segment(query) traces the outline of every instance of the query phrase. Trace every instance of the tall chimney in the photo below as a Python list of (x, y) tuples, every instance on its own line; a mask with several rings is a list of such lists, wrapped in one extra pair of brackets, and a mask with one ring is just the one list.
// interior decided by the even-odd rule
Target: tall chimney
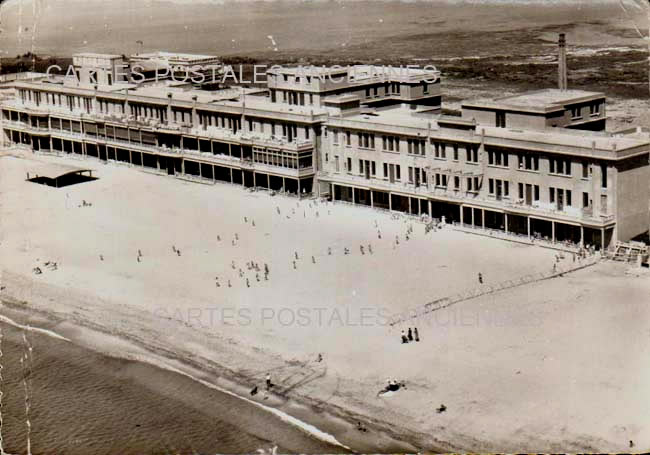
[(561, 90), (567, 90), (568, 86), (567, 75), (566, 52), (566, 45), (565, 34), (562, 32), (559, 36), (558, 47), (558, 88)]

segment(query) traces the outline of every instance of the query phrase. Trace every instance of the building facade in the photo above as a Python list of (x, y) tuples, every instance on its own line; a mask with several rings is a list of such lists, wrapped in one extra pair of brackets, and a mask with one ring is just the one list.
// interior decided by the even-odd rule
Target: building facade
[[(336, 200), (442, 219), (478, 229), (491, 229), (525, 237), (605, 248), (614, 240), (629, 240), (647, 231), (650, 171), (648, 134), (635, 130), (617, 134), (594, 131), (605, 127), (604, 95), (597, 93), (547, 90), (508, 100), (463, 104), (462, 117), (437, 114), (439, 84), (432, 83), (425, 97), (423, 83), (428, 73), (410, 73), (398, 93), (374, 80), (363, 67), (359, 71), (365, 75), (334, 89), (327, 79), (296, 80), (296, 70), (269, 72), (269, 91), (239, 88), (211, 92), (185, 88), (138, 85), (111, 87), (36, 80), (10, 82), (16, 96), (1, 101), (2, 144), (20, 144), (33, 151), (69, 154), (126, 164), (158, 173), (265, 188), (302, 195), (312, 193)], [(586, 109), (587, 122), (579, 122), (572, 108)], [(548, 126), (548, 118), (567, 118), (566, 122)], [(517, 116), (509, 112), (519, 103)]]

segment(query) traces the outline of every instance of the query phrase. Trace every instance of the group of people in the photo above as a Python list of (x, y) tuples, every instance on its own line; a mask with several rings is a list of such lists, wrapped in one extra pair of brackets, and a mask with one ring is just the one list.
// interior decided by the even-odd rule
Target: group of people
[(416, 328), (412, 329), (408, 327), (408, 332), (403, 331), (402, 329), (401, 336), (402, 344), (406, 344), (413, 341), (418, 342), (420, 341), (418, 329)]

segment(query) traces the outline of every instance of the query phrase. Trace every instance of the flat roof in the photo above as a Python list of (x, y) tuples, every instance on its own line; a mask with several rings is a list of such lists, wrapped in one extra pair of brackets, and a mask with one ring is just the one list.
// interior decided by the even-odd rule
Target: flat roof
[(64, 175), (77, 172), (87, 171), (91, 171), (91, 169), (84, 168), (58, 163), (49, 163), (41, 162), (29, 168), (30, 178), (38, 176), (39, 177), (44, 177), (52, 179), (55, 179)]
[(563, 109), (565, 105), (595, 100), (596, 99), (605, 98), (605, 93), (580, 90), (543, 89), (505, 97), (473, 100), (462, 103), (462, 107), (472, 107), (496, 109), (512, 109), (538, 112), (552, 110)]
[(352, 115), (348, 115), (340, 118), (334, 117), (330, 118), (357, 123), (363, 125), (371, 131), (375, 127), (372, 125), (384, 125), (398, 127), (403, 127), (438, 130), (439, 127), (435, 118), (430, 118), (414, 115), (415, 111), (403, 106), (393, 108), (380, 110)]
[(311, 65), (302, 65), (304, 66), (284, 67), (271, 67), (267, 72), (272, 74), (276, 73), (281, 74), (308, 76), (329, 75), (346, 73), (352, 73), (355, 80), (361, 80), (365, 78), (372, 78), (384, 75), (388, 78), (391, 76), (406, 76), (429, 75), (436, 72), (432, 70), (426, 70), (423, 68), (409, 68), (405, 66), (379, 65), (350, 65), (335, 67), (331, 67)]
[(184, 61), (204, 60), (209, 59), (218, 59), (219, 57), (211, 55), (207, 55), (186, 53), (178, 53), (162, 51), (155, 51), (157, 52), (144, 53), (131, 55), (130, 59), (166, 59)]
[(101, 58), (112, 59), (122, 59), (123, 57), (122, 55), (112, 54), (93, 53), (87, 52), (89, 53), (81, 53), (73, 54), (73, 58), (76, 57)]
[(539, 130), (478, 126), (477, 133), (485, 132), (485, 135), (490, 137), (516, 140), (522, 143), (526, 142), (533, 142), (588, 149), (592, 148), (600, 150), (619, 151), (647, 146), (650, 142), (647, 137), (631, 135), (615, 135), (610, 133), (570, 130), (562, 128), (558, 128)]

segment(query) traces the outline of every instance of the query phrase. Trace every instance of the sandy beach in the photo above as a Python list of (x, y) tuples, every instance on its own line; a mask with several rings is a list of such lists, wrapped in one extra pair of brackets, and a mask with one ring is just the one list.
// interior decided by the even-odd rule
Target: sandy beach
[[(557, 251), (457, 232), (448, 228), (426, 234), (418, 220), (351, 206), (251, 192), (235, 186), (199, 184), (150, 174), (123, 166), (16, 152), (0, 157), (0, 198), (3, 313), (54, 331), (82, 346), (125, 359), (148, 359), (282, 411), (317, 427), (353, 450), (387, 452), (406, 450), (463, 451), (620, 451), (634, 441), (636, 449), (649, 448), (649, 370), (645, 363), (650, 350), (648, 276), (628, 275), (626, 265), (602, 263), (571, 274), (471, 300), (435, 313), (433, 318), (393, 327), (386, 324), (389, 316), (416, 308), (430, 301), (480, 286), (476, 276), (482, 272), (486, 285), (545, 271), (552, 268)], [(25, 181), (26, 172), (41, 162), (60, 162), (94, 170), (97, 180), (57, 190)], [(407, 388), (389, 397), (376, 396), (389, 377), (405, 381)], [(272, 393), (247, 396), (253, 385), (262, 388), (267, 372), (275, 384)], [(400, 344), (400, 332), (418, 326), (421, 342)], [(356, 431), (355, 422), (363, 421), (369, 432)], [(251, 261), (259, 264), (260, 272), (245, 265)], [(264, 277), (264, 263), (269, 267), (268, 281)], [(291, 449), (275, 438), (272, 443)], [(561, 263), (570, 266), (569, 255)]]

